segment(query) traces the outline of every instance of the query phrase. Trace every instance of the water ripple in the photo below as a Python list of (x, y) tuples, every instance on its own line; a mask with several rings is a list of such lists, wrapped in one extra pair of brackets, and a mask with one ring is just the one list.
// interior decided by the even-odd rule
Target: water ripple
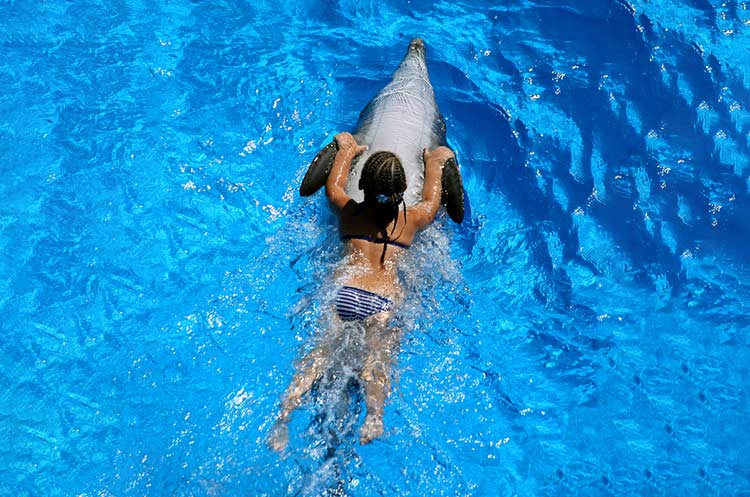
[[(286, 3), (92, 2), (1, 3), (0, 152), (4, 181), (0, 183), (0, 307), (4, 314), (0, 380), (6, 388), (0, 403), (0, 428), (11, 442), (0, 450), (0, 493), (11, 495), (335, 495), (744, 494), (748, 492), (743, 420), (748, 416), (748, 200), (750, 189), (750, 74), (746, 65), (750, 12), (744, 2), (642, 0), (566, 2), (515, 0), (501, 6), (442, 0), (418, 3), (290, 1)], [(425, 37), (431, 74), (451, 145), (457, 151), (470, 201), (469, 219), (459, 228), (442, 219), (417, 242), (403, 271), (411, 296), (404, 308), (407, 328), (386, 416), (387, 437), (365, 448), (356, 445), (356, 388), (348, 416), (325, 419), (336, 399), (321, 395), (291, 423), (295, 439), (285, 460), (264, 445), (295, 360), (321, 330), (333, 290), (321, 284), (339, 260), (334, 220), (322, 198), (299, 199), (295, 191), (310, 159), (331, 134), (352, 126), (360, 110), (385, 81), (411, 36)]]

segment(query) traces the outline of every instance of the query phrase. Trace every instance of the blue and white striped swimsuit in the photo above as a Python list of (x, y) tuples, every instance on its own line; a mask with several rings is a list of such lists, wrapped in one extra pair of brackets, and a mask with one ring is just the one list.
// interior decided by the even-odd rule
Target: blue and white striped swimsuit
[(335, 302), (336, 310), (340, 318), (344, 321), (350, 321), (363, 320), (375, 314), (382, 312), (391, 310), (393, 307), (393, 301), (387, 298), (372, 292), (354, 287), (348, 286), (343, 286), (337, 293)]

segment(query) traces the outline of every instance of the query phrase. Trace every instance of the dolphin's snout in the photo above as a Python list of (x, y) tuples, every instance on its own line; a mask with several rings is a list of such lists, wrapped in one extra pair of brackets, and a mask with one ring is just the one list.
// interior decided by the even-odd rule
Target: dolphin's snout
[(416, 58), (424, 62), (426, 56), (426, 52), (424, 40), (421, 38), (414, 38), (410, 43), (407, 51), (406, 58)]
[(410, 42), (409, 49), (409, 50), (413, 50), (420, 51), (424, 52), (425, 48), (425, 44), (423, 39), (421, 38), (415, 38)]

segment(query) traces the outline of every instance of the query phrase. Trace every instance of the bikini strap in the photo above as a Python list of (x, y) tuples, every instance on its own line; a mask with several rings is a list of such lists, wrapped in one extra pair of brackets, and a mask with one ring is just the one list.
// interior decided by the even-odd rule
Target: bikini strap
[(388, 240), (381, 238), (376, 238), (370, 235), (351, 235), (343, 234), (340, 236), (341, 240), (348, 240), (355, 239), (367, 241), (378, 244), (394, 245), (404, 249), (408, 249), (411, 245), (399, 242), (392, 240)]

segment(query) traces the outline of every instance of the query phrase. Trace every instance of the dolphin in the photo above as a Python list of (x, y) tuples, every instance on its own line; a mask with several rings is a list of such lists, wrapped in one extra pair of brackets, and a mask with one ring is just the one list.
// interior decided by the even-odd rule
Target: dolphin
[[(404, 197), (407, 207), (421, 201), (424, 178), (423, 150), (427, 148), (431, 150), (438, 146), (447, 146), (445, 122), (435, 102), (434, 91), (430, 82), (425, 57), (425, 45), (422, 39), (416, 38), (411, 41), (403, 59), (394, 73), (390, 82), (372, 99), (360, 114), (353, 136), (359, 145), (367, 145), (368, 149), (353, 161), (346, 188), (347, 194), (358, 202), (363, 201), (363, 192), (358, 189), (359, 180), (365, 163), (371, 154), (382, 150), (392, 152), (398, 156), (406, 172), (407, 188)], [(461, 223), (464, 216), (464, 190), (458, 164), (454, 159), (448, 159), (443, 167), (441, 202), (453, 221)], [(324, 186), (338, 149), (334, 140), (320, 151), (310, 165), (300, 188), (300, 195), (305, 196), (312, 195)]]

